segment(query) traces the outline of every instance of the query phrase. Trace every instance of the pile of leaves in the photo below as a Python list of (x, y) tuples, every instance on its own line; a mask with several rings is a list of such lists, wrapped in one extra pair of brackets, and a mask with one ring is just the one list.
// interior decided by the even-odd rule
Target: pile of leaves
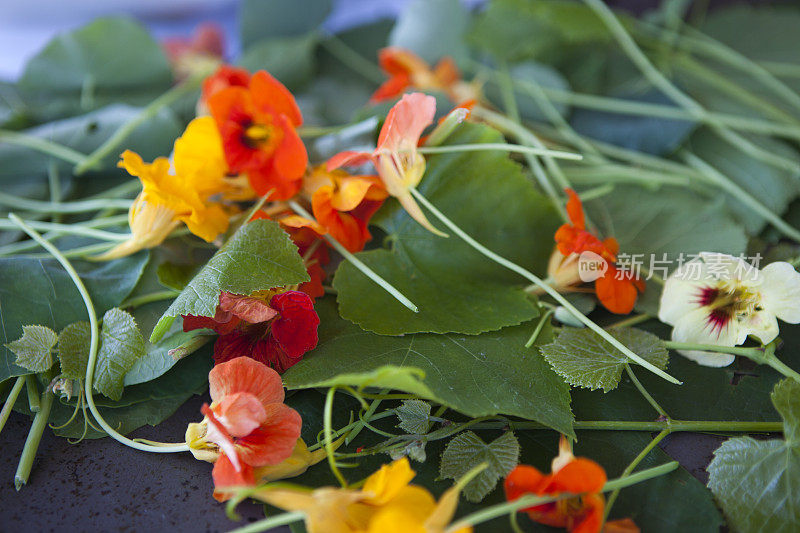
[[(273, 297), (287, 290), (307, 298), (319, 323), (302, 322), (284, 343), (274, 322), (260, 333), (282, 346), (262, 361), (280, 371), (288, 405), (302, 417), (301, 441), (309, 450), (289, 482), (307, 487), (354, 486), (389, 461), (410, 459), (417, 483), (438, 496), (456, 481), (462, 496), (456, 516), (487, 531), (557, 525), (571, 529), (583, 518), (557, 524), (542, 518), (543, 497), (576, 497), (570, 489), (531, 492), (541, 499), (507, 503), (502, 481), (521, 463), (548, 472), (561, 435), (574, 442), (573, 453), (598, 463), (611, 481), (589, 493), (608, 492), (599, 521), (649, 531), (717, 531), (725, 523), (734, 531), (794, 531), (800, 521), (798, 422), (800, 418), (799, 327), (781, 322), (779, 337), (704, 348), (738, 357), (723, 368), (702, 365), (677, 353), (693, 350), (657, 319), (677, 267), (705, 251), (796, 265), (800, 260), (800, 62), (794, 53), (800, 9), (735, 7), (706, 13), (671, 0), (639, 20), (610, 10), (599, 0), (494, 0), (473, 12), (456, 0), (414, 0), (396, 21), (380, 21), (333, 35), (321, 28), (331, 8), (326, 0), (244, 0), (240, 8), (242, 56), (226, 60), (249, 73), (265, 70), (295, 98), (304, 122), (294, 126), (308, 156), (309, 176), (342, 150), (372, 151), (403, 93), (428, 93), (436, 99), (437, 115), (420, 146), (425, 172), (410, 188), (443, 215), (423, 209), (443, 237), (424, 227), (378, 169), (379, 210), (363, 219), (368, 238), (344, 247), (323, 227), (309, 246), (286, 216), (324, 223), (309, 195), (278, 198), (249, 179), (257, 194), (223, 201), (227, 229), (209, 239), (175, 222), (158, 241), (115, 253), (130, 238), (128, 212), (144, 183), (116, 165), (126, 149), (148, 162), (169, 155), (187, 125), (205, 115), (207, 83), (223, 59), (200, 41), (163, 46), (130, 18), (106, 18), (57, 37), (29, 61), (18, 82), (0, 84), (0, 213), (0, 430), (13, 409), (34, 419), (15, 482), (18, 490), (27, 482), (39, 440), (48, 425), (56, 435), (77, 441), (113, 435), (125, 444), (147, 448), (122, 436), (166, 419), (191, 396), (205, 393), (213, 364), (225, 364), (221, 312), (226, 297), (253, 310), (275, 309)], [(623, 306), (597, 282), (557, 283), (553, 261), (591, 248), (563, 251), (565, 227), (599, 245), (592, 249), (621, 271), (642, 259), (643, 271), (630, 275)], [(732, 435), (714, 454), (707, 486), (671, 460), (656, 444), (677, 430)], [(544, 281), (533, 283), (452, 231), (445, 219), (490, 251)], [(236, 503), (263, 490), (277, 475), (226, 496)], [(311, 344), (298, 355), (285, 344), (298, 339)], [(291, 521), (278, 514), (264, 522), (264, 528)], [(254, 345), (238, 355), (258, 359)], [(377, 174), (368, 163), (358, 174)]]

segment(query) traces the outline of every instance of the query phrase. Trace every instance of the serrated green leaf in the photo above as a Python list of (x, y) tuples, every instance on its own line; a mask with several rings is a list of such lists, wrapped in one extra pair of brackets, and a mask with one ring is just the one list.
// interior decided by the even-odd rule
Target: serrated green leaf
[(431, 423), (430, 419), (431, 411), (431, 405), (427, 402), (419, 400), (404, 400), (401, 405), (394, 410), (400, 421), (398, 427), (411, 434), (426, 434), (430, 428)]
[(58, 340), (58, 354), (60, 362), (62, 378), (70, 379), (84, 379), (88, 362), (90, 346), (91, 331), (89, 322), (81, 321), (68, 325), (59, 333)]
[(169, 88), (173, 81), (170, 66), (160, 46), (139, 23), (127, 18), (102, 18), (73, 31), (57, 35), (39, 53), (29, 60), (18, 84), (19, 91), (34, 116), (50, 119), (91, 110), (113, 101), (144, 105)]
[[(43, 325), (57, 331), (74, 322), (87, 319), (85, 305), (72, 280), (57, 261), (49, 259), (40, 260), (27, 257), (0, 258), (0, 342), (5, 343), (21, 336), (23, 324), (33, 323)], [(143, 252), (129, 257), (103, 263), (95, 263), (75, 260), (72, 264), (85, 284), (98, 313), (104, 312), (122, 301), (135, 286), (147, 262), (148, 252)], [(4, 347), (0, 347), (0, 382), (12, 376), (29, 373), (13, 363), (13, 355)]]
[(219, 301), (220, 291), (226, 291), (238, 294), (249, 294), (256, 291), (305, 282), (309, 278), (296, 246), (275, 221), (257, 220), (245, 225), (230, 239), (198, 273), (164, 313), (155, 328), (149, 341), (157, 342), (177, 315), (213, 316)]
[[(317, 302), (316, 309), (320, 317), (319, 345), (283, 375), (285, 386), (294, 389), (342, 384), (401, 390), (445, 405), (472, 417), (506, 414), (535, 420), (566, 434), (573, 434), (568, 386), (550, 368), (537, 350), (523, 348), (530, 334), (530, 327), (519, 326), (477, 336), (420, 334), (395, 337), (375, 335), (339, 318), (332, 300), (328, 298)], [(377, 379), (387, 366), (413, 371), (411, 376), (389, 374)], [(550, 329), (546, 328), (541, 334), (541, 342), (547, 342), (551, 337)]]
[(53, 365), (52, 354), (52, 350), (59, 338), (54, 331), (47, 327), (39, 325), (28, 325), (23, 327), (23, 333), (22, 337), (4, 345), (16, 355), (15, 364), (35, 373), (47, 371)]
[[(526, 284), (523, 278), (487, 259), (456, 237), (442, 238), (430, 233), (409, 217), (395, 202), (390, 202), (376, 215), (374, 222), (386, 230), (391, 250), (381, 249), (362, 252), (357, 256), (397, 288), (419, 307), (419, 313), (412, 313), (351, 265), (343, 262), (337, 270), (334, 280), (341, 316), (375, 333), (393, 335), (422, 332), (476, 334), (527, 321), (538, 315), (538, 309), (523, 289)], [(536, 192), (517, 164), (510, 160), (506, 153), (493, 151), (443, 154), (429, 157), (427, 170), (419, 188), (426, 197), (471, 236), (502, 256), (535, 272), (543, 272), (554, 245), (553, 236), (558, 224), (558, 217), (549, 201)], [(485, 126), (463, 123), (448, 139), (446, 144), (465, 144), (504, 141), (499, 133)]]
[(128, 313), (117, 308), (113, 308), (104, 314), (100, 342), (95, 370), (94, 388), (109, 398), (118, 400), (122, 397), (124, 377), (139, 358), (145, 354), (145, 347), (144, 340), (133, 317)]
[(762, 441), (747, 437), (731, 438), (714, 452), (714, 458), (708, 468), (709, 476), (709, 486), (725, 512), (732, 530), (744, 533), (769, 532), (792, 532), (800, 529), (800, 442), (797, 442), (798, 423), (800, 419), (800, 384), (792, 380), (784, 380), (776, 386), (771, 396), (774, 405), (784, 420), (786, 440), (779, 439)]
[[(629, 359), (618, 351), (609, 343), (592, 330), (564, 327), (553, 342), (539, 347), (542, 354), (556, 372), (572, 385), (594, 389), (602, 388), (606, 392), (617, 387), (623, 370)], [(669, 360), (669, 355), (661, 340), (653, 334), (634, 328), (614, 328), (608, 332), (642, 358), (661, 369), (665, 369)]]
[(440, 477), (458, 480), (471, 469), (476, 467), (482, 463), (487, 463), (487, 467), (472, 480), (464, 486), (463, 492), (467, 500), (478, 503), (494, 489), (499, 479), (506, 476), (518, 463), (520, 452), (520, 446), (513, 432), (509, 431), (488, 444), (472, 431), (465, 431), (453, 438), (448, 444), (441, 456), (440, 469)]

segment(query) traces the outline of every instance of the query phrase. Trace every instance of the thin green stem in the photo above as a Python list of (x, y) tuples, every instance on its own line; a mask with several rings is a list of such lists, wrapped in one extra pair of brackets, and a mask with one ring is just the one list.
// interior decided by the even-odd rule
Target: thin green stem
[(583, 0), (587, 5), (598, 15), (611, 32), (615, 39), (626, 54), (648, 80), (672, 100), (701, 120), (708, 123), (719, 136), (734, 146), (748, 154), (765, 162), (778, 167), (794, 170), (798, 168), (797, 163), (762, 149), (718, 122), (697, 102), (678, 88), (663, 75), (659, 70), (655, 68), (611, 10), (602, 0)]
[(188, 451), (188, 445), (157, 447), (140, 444), (129, 439), (119, 433), (105, 421), (94, 403), (92, 385), (97, 360), (99, 343), (99, 333), (98, 320), (92, 300), (82, 280), (69, 261), (61, 252), (50, 243), (43, 239), (42, 236), (13, 213), (8, 216), (14, 222), (33, 239), (40, 243), (62, 266), (66, 270), (82, 297), (89, 317), (91, 336), (85, 383), (86, 400), (89, 408), (98, 423), (109, 436), (127, 446), (143, 451), (148, 451), (158, 453), (167, 453)]
[[(30, 220), (25, 222), (31, 227), (38, 230), (53, 231), (63, 234), (78, 235), (84, 236), (110, 242), (122, 242), (130, 239), (130, 234), (117, 233), (94, 229), (90, 227), (74, 224), (63, 224), (33, 221)], [(6, 220), (0, 220), (0, 229), (16, 229), (16, 225)]]
[[(327, 234), (323, 236), (327, 242), (349, 262), (366, 276), (382, 288), (402, 304), (414, 313), (418, 313), (418, 307), (394, 287), (345, 248), (334, 238)], [(313, 216), (309, 213), (294, 200), (287, 202), (293, 211), (309, 220), (313, 220)]]
[(645, 399), (659, 414), (659, 415), (669, 419), (669, 415), (666, 412), (650, 394), (637, 378), (631, 368), (629, 364), (625, 364), (625, 369), (627, 374), (639, 392)]
[(36, 374), (29, 374), (25, 376), (26, 387), (29, 404), (29, 408), (32, 413), (38, 413), (41, 409), (41, 405), (38, 387), (36, 381)]
[(536, 327), (528, 340), (525, 345), (525, 348), (530, 348), (536, 341), (542, 330), (546, 324), (550, 316), (554, 313), (555, 309), (551, 308), (544, 313), (538, 322)]
[[(473, 111), (473, 115), (483, 119), (493, 126), (510, 135), (516, 138), (518, 142), (525, 144), (534, 144), (534, 138), (537, 143), (539, 139), (520, 124), (500, 114), (481, 107), (476, 107)], [(538, 160), (531, 156), (527, 156), (526, 160), (539, 185), (544, 192), (551, 200), (554, 206), (558, 210), (560, 217), (567, 222), (569, 218), (564, 207), (562, 197), (555, 189)]]
[[(622, 479), (628, 477), (638, 465), (658, 444), (664, 438), (670, 434), (670, 430), (663, 430), (641, 451), (625, 469), (619, 478)], [(621, 488), (615, 488), (609, 496), (605, 507), (603, 520), (605, 521), (609, 515), (612, 508), (620, 492)]]
[[(611, 420), (589, 421), (576, 421), (572, 424), (575, 430), (605, 431), (661, 431), (665, 429), (669, 429), (674, 432), (705, 432), (760, 433), (783, 432), (782, 422), (742, 421), (688, 420), (681, 420), (667, 419), (665, 420), (643, 421), (623, 421)], [(501, 430), (509, 428), (516, 430), (529, 430), (548, 429), (547, 426), (534, 422), (505, 420), (500, 422), (483, 422), (475, 424), (471, 427), (476, 430)]]
[(305, 518), (305, 514), (301, 512), (289, 512), (273, 516), (230, 531), (229, 533), (257, 533), (270, 530), (279, 526), (285, 525), (301, 521)]
[(20, 376), (15, 379), (14, 385), (6, 398), (5, 402), (0, 413), (0, 431), (1, 433), (13, 409), (13, 407), (25, 383), (25, 376)]
[(577, 161), (583, 159), (581, 155), (576, 153), (533, 147), (502, 143), (476, 143), (464, 145), (430, 146), (425, 146), (417, 148), (418, 152), (426, 154), (480, 151), (503, 151), (507, 152), (528, 154)]
[(411, 187), (410, 192), (422, 205), (437, 217), (440, 221), (474, 249), (495, 262), (519, 274), (539, 287), (579, 319), (583, 323), (620, 351), (629, 358), (655, 374), (670, 382), (677, 384), (681, 382), (637, 355), (602, 328), (583, 314), (558, 292), (531, 272), (500, 256), (479, 243), (466, 233), (441, 212), (419, 192)]
[(34, 200), (5, 193), (0, 192), (0, 205), (4, 205), (15, 209), (49, 213), (77, 213), (91, 211), (97, 211), (110, 208), (129, 209), (132, 204), (132, 200), (127, 200), (103, 198), (82, 201), (57, 203), (45, 201)]
[(76, 151), (69, 147), (35, 136), (8, 130), (0, 130), (0, 141), (32, 149), (58, 158), (73, 164), (81, 164), (86, 159), (86, 155)]
[[(365, 420), (369, 420), (378, 408), (384, 398), (375, 398), (373, 401), (365, 412), (363, 417), (359, 417), (359, 421), (352, 428), (345, 440), (345, 444), (348, 444), (354, 440), (361, 431), (365, 425)], [(385, 395), (389, 392), (389, 389), (385, 389), (380, 392), (381, 397)]]
[(32, 467), (42, 436), (50, 415), (54, 397), (52, 391), (46, 389), (41, 398), (40, 402), (41, 408), (35, 415), (22, 452), (14, 480), (16, 490), (18, 491), (27, 483)]
[(765, 206), (741, 187), (702, 159), (688, 151), (682, 151), (681, 154), (684, 160), (691, 166), (704, 173), (708, 178), (716, 183), (720, 189), (730, 194), (748, 206), (761, 216), (777, 229), (790, 238), (797, 242), (800, 242), (800, 232), (788, 224), (782, 219), (771, 209)]
[(164, 290), (132, 297), (120, 304), (120, 308), (134, 307), (138, 307), (149, 303), (176, 298), (180, 293), (180, 291), (170, 290)]
[(335, 460), (333, 442), (332, 419), (333, 399), (338, 387), (331, 387), (326, 394), (326, 401), (324, 405), (323, 415), (324, 433), (324, 447), (330, 468), (342, 487), (346, 489), (348, 485), (346, 480), (340, 472)]
[[(513, 501), (490, 506), (465, 516), (449, 526), (445, 533), (452, 533), (466, 527), (476, 525), (524, 508), (578, 496), (566, 493), (562, 493), (557, 496), (545, 496), (525, 495)], [(602, 492), (606, 492), (620, 489), (664, 475), (677, 469), (679, 464), (676, 460), (668, 463), (655, 467), (624, 477), (609, 481), (602, 487)]]
[(74, 174), (80, 175), (96, 167), (102, 159), (109, 155), (121, 145), (141, 124), (157, 115), (161, 109), (174, 103), (183, 97), (198, 89), (209, 72), (201, 72), (174, 86), (154, 100), (140, 111), (136, 116), (121, 126), (100, 146), (74, 167)]

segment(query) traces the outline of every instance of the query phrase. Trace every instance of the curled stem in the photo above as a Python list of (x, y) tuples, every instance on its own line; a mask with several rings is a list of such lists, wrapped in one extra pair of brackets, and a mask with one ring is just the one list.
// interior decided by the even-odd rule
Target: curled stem
[(324, 447), (330, 468), (333, 473), (343, 488), (347, 488), (347, 482), (339, 470), (334, 455), (334, 443), (332, 427), (332, 416), (333, 400), (337, 387), (331, 387), (326, 394), (326, 400), (323, 413), (324, 433)]
[(188, 451), (188, 445), (184, 444), (172, 446), (151, 446), (140, 444), (120, 434), (104, 420), (94, 402), (92, 389), (94, 373), (97, 360), (99, 344), (99, 333), (98, 320), (92, 300), (82, 280), (69, 261), (61, 252), (50, 243), (43, 239), (41, 235), (11, 212), (8, 217), (14, 222), (26, 233), (50, 253), (62, 266), (66, 270), (82, 297), (89, 317), (91, 335), (90, 340), (90, 346), (85, 383), (86, 400), (90, 411), (104, 431), (111, 437), (124, 445), (143, 451), (148, 451), (158, 453), (167, 453)]
[(545, 283), (537, 276), (526, 269), (498, 255), (479, 243), (471, 237), (439, 210), (420, 193), (415, 189), (411, 187), (410, 192), (422, 205), (432, 213), (446, 226), (474, 249), (495, 262), (517, 273), (538, 286), (568, 310), (584, 324), (633, 361), (666, 380), (672, 383), (681, 384), (681, 382), (636, 354), (598, 325), (583, 314), (558, 292), (549, 285)]

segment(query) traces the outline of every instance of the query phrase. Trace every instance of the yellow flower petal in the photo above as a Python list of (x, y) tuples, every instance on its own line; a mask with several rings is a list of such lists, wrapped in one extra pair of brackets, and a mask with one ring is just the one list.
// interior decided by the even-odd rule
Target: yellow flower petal
[(367, 478), (362, 489), (366, 496), (365, 502), (375, 505), (380, 505), (384, 504), (399, 494), (409, 483), (416, 474), (410, 467), (408, 458), (404, 457), (390, 464), (382, 466), (379, 470)]

